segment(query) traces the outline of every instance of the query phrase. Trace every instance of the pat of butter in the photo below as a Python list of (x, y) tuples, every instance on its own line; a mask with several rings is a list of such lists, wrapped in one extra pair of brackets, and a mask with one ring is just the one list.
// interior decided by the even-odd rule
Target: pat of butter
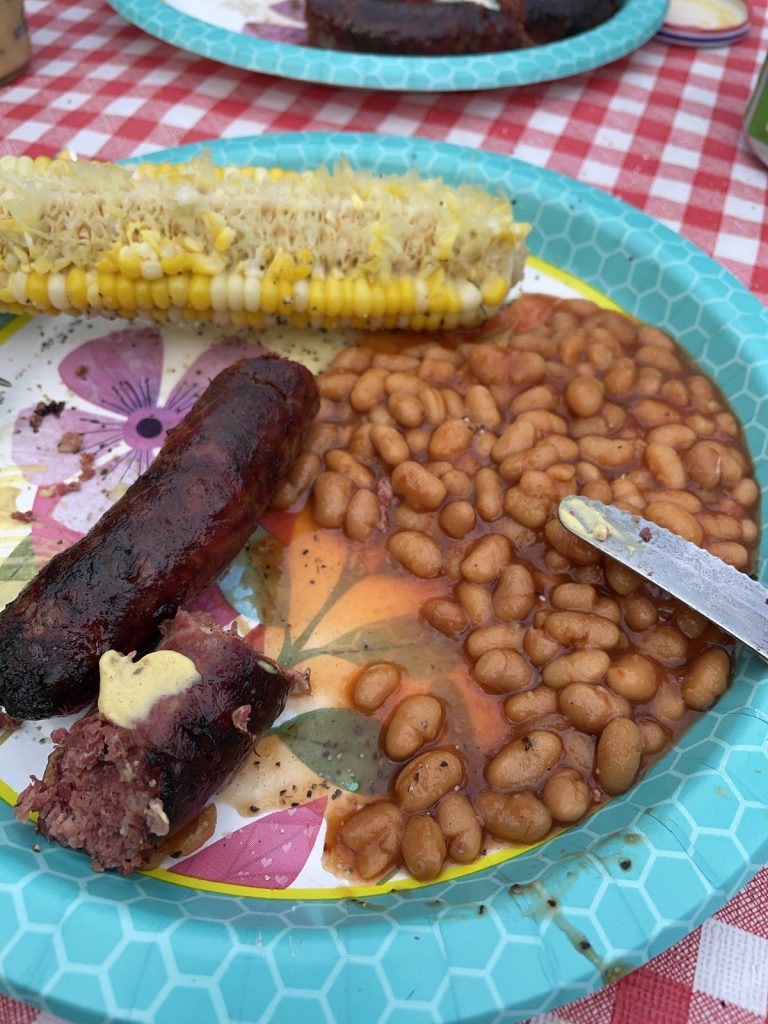
[(180, 653), (169, 650), (160, 650), (147, 654), (137, 662), (133, 660), (133, 654), (123, 655), (116, 651), (108, 650), (99, 659), (100, 683), (98, 709), (102, 715), (118, 726), (130, 728), (147, 718), (157, 700), (179, 693), (201, 681), (201, 676), (192, 660)]

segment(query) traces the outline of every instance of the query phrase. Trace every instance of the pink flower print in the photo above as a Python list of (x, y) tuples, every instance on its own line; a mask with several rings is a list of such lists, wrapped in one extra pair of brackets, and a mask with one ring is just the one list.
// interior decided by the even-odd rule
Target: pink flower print
[[(246, 355), (262, 351), (242, 338), (227, 338), (201, 354), (171, 388), (166, 398), (160, 396), (176, 368), (164, 366), (164, 341), (159, 328), (127, 328), (86, 342), (68, 354), (59, 365), (60, 379), (81, 402), (76, 405), (66, 396), (66, 405), (59, 415), (49, 414), (36, 423), (34, 406), (23, 410), (16, 419), (12, 448), (13, 460), (39, 492), (33, 506), (36, 516), (43, 513), (49, 521), (33, 533), (47, 536), (46, 550), (59, 534), (66, 543), (86, 532), (122, 491), (146, 469), (165, 440), (167, 432), (179, 422), (219, 371)], [(94, 475), (88, 479), (80, 478), (83, 454), (92, 458)], [(57, 485), (79, 479), (79, 489), (67, 491)], [(65, 444), (65, 435), (76, 444)]]
[(243, 34), (253, 35), (266, 40), (297, 45), (308, 45), (306, 22), (303, 15), (303, 5), (294, 0), (273, 0), (265, 5), (266, 9), (263, 20), (245, 22), (242, 29)]

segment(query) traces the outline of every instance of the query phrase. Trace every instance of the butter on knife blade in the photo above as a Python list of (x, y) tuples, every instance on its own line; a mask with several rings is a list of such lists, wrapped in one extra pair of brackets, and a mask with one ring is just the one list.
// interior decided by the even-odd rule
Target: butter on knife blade
[(640, 516), (573, 494), (560, 501), (558, 513), (562, 525), (575, 535), (636, 572), (699, 612), (768, 661), (768, 588), (690, 542)]

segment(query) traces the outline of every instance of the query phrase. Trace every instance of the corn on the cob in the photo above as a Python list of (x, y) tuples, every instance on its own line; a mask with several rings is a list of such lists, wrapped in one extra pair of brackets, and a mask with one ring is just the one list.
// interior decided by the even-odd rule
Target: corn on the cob
[(204, 157), (185, 165), (142, 164), (131, 167), (62, 158), (3, 157), (0, 161), (0, 308), (13, 312), (88, 313), (175, 322), (202, 321), (260, 326), (284, 321), (299, 326), (434, 329), (476, 324), (498, 308), (524, 269), (526, 225), (515, 225), (509, 200), (468, 185), (453, 188), (436, 179), (354, 172), (346, 165), (302, 173), (257, 167), (218, 167)]

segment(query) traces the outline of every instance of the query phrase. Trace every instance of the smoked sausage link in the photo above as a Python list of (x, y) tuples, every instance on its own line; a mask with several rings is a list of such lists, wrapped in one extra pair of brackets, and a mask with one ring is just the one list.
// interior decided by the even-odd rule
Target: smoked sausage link
[(0, 707), (17, 719), (40, 719), (77, 710), (95, 698), (98, 688), (98, 659), (109, 648), (123, 652), (144, 648), (156, 639), (159, 624), (215, 579), (240, 550), (272, 498), (277, 483), (295, 459), (319, 402), (313, 375), (300, 364), (271, 355), (261, 355), (235, 363), (216, 376), (188, 414), (170, 433), (150, 467), (77, 543), (53, 558), (0, 615)]
[(219, 629), (205, 614), (181, 611), (171, 623), (165, 623), (159, 649), (179, 652), (193, 661), (202, 679), (189, 688), (156, 700), (146, 717), (131, 728), (120, 727), (96, 711), (77, 721), (71, 729), (57, 728), (52, 735), (55, 745), (42, 780), (34, 778), (20, 797), (14, 812), (24, 821), (31, 812), (38, 812), (38, 829), (46, 837), (90, 854), (94, 870), (116, 869), (125, 875), (148, 865), (159, 847), (190, 822), (225, 784), (241, 764), (255, 742), (281, 712), (292, 683), (291, 677), (267, 661), (234, 632)]

